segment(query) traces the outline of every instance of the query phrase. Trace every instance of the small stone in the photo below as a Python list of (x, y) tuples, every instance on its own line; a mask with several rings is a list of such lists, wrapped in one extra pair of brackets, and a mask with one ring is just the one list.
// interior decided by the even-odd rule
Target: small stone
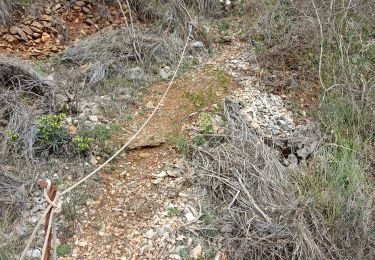
[(166, 226), (157, 229), (157, 232), (158, 236), (162, 237), (171, 229), (171, 225), (169, 224), (164, 225)]
[(53, 20), (52, 16), (48, 15), (42, 15), (41, 18), (42, 21), (46, 21), (49, 22)]
[(218, 115), (215, 115), (212, 119), (212, 127), (214, 132), (217, 133), (218, 133), (219, 129), (223, 127), (224, 126), (224, 122), (222, 118)]
[(54, 9), (55, 11), (60, 9), (62, 6), (59, 2), (58, 4), (57, 4), (53, 7), (53, 11)]
[(51, 15), (51, 11), (52, 12), (50, 8), (48, 7), (44, 9), (45, 14), (47, 15)]
[(36, 27), (31, 26), (30, 28), (34, 31), (33, 32), (41, 34), (44, 32), (40, 29), (39, 29)]
[(31, 26), (36, 27), (36, 28), (41, 30), (41, 28), (42, 30), (44, 26), (40, 23), (36, 21), (34, 21), (31, 25)]
[(82, 247), (86, 247), (88, 245), (87, 241), (80, 241), (79, 243), (78, 241), (78, 246)]
[(9, 32), (14, 35), (15, 34), (19, 33), (18, 32), (18, 29), (20, 29), (16, 26), (12, 26), (9, 28)]
[(14, 43), (18, 41), (18, 39), (12, 35), (8, 34), (8, 36), (7, 34), (5, 38), (6, 40), (6, 41), (10, 43)]
[(176, 178), (180, 176), (180, 171), (176, 169), (171, 169), (167, 171), (167, 175), (171, 177)]
[(157, 178), (163, 178), (167, 176), (167, 172), (163, 171), (158, 174), (154, 174), (153, 176)]
[(154, 234), (154, 233), (153, 229), (151, 229), (147, 231), (145, 235), (148, 239), (149, 239), (153, 238)]
[(200, 244), (198, 245), (193, 249), (191, 253), (191, 257), (194, 259), (197, 259), (201, 257), (203, 252), (203, 249), (201, 245)]
[(27, 35), (32, 35), (33, 33), (33, 32), (29, 26), (25, 26), (24, 25), (23, 30)]
[(185, 214), (185, 218), (186, 218), (188, 222), (191, 222), (195, 220), (195, 218), (192, 212), (188, 211), (190, 212), (188, 212)]
[(153, 103), (154, 102), (151, 101), (147, 102), (146, 107), (146, 108), (150, 109), (154, 109), (155, 108)]
[(37, 259), (41, 258), (42, 254), (41, 250), (39, 249), (30, 249), (32, 250), (28, 250), (26, 253), (26, 256), (30, 258), (37, 258)]
[(84, 6), (85, 4), (85, 2), (83, 1), (76, 1), (75, 4), (76, 5), (80, 7)]
[(205, 48), (204, 44), (200, 41), (197, 41), (195, 42), (191, 45), (195, 48), (200, 49)]
[(296, 165), (298, 164), (298, 160), (296, 156), (293, 154), (289, 154), (287, 160), (291, 165)]
[(89, 8), (85, 7), (83, 7), (82, 10), (86, 13), (90, 13), (91, 11)]
[(161, 78), (165, 80), (171, 77), (172, 75), (172, 71), (170, 67), (168, 66), (166, 66), (160, 70), (159, 74)]
[(302, 158), (305, 159), (311, 154), (310, 149), (306, 148), (302, 148), (302, 149), (297, 150), (297, 155)]
[(91, 115), (90, 117), (89, 115), (89, 120), (94, 123), (95, 123), (99, 121), (97, 116), (93, 115)]
[(86, 20), (85, 18), (85, 22), (89, 25), (94, 25), (95, 24), (91, 19), (87, 18)]
[(252, 122), (251, 123), (251, 127), (255, 129), (259, 129), (260, 127), (259, 123), (258, 123), (254, 121)]
[(159, 178), (157, 179), (153, 181), (152, 180), (152, 184), (157, 185), (161, 183), (163, 179), (161, 178)]
[(26, 35), (22, 29), (18, 28), (17, 27), (17, 32), (19, 36), (20, 36), (23, 41), (27, 41), (28, 39)]
[(45, 43), (52, 37), (47, 33), (43, 32), (41, 37), (41, 41), (44, 43)]
[(96, 156), (91, 155), (90, 158), (90, 162), (92, 165), (96, 165), (98, 162), (96, 158), (94, 157)]

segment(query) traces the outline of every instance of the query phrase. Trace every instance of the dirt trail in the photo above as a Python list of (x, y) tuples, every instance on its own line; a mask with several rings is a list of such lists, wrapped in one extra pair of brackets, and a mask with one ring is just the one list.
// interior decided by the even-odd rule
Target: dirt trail
[[(174, 215), (173, 206), (183, 207), (189, 199), (185, 193), (183, 183), (186, 172), (183, 163), (175, 146), (170, 140), (181, 134), (181, 130), (187, 122), (189, 114), (195, 112), (189, 99), (184, 96), (186, 92), (206, 93), (210, 87), (214, 89), (215, 98), (219, 100), (224, 94), (224, 90), (217, 86), (217, 71), (222, 68), (227, 60), (234, 57), (243, 47), (242, 43), (234, 42), (230, 45), (226, 45), (213, 60), (204, 63), (195, 69), (176, 80), (163, 105), (135, 143), (147, 144), (152, 140), (157, 142), (167, 140), (164, 144), (156, 147), (133, 150), (123, 154), (122, 157), (101, 173), (101, 185), (93, 199), (88, 201), (83, 222), (77, 227), (76, 234), (71, 241), (73, 248), (70, 259), (179, 259), (178, 252), (178, 242), (191, 243), (189, 239), (180, 234), (179, 230), (184, 224), (179, 217)], [(143, 101), (151, 111), (151, 104), (156, 105), (166, 87), (166, 82), (152, 85), (148, 94), (144, 96)], [(142, 124), (148, 113), (144, 115), (136, 117), (131, 124), (124, 127), (133, 130)], [(238, 87), (235, 82), (230, 81), (228, 90)], [(126, 141), (126, 137), (118, 142), (122, 143)]]

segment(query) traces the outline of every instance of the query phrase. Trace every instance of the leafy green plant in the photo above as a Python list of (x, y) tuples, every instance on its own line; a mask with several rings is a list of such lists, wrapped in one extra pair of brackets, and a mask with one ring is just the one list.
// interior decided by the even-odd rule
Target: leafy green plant
[(202, 146), (206, 143), (206, 139), (203, 137), (205, 136), (199, 135), (195, 136), (193, 139), (194, 143), (198, 146)]
[(213, 132), (212, 117), (209, 113), (205, 112), (203, 113), (201, 113), (199, 117), (199, 126), (203, 133), (206, 134), (212, 134)]
[(230, 29), (230, 24), (229, 22), (225, 20), (222, 20), (218, 22), (217, 25), (218, 29), (221, 31), (226, 31)]
[(218, 70), (216, 73), (215, 77), (219, 87), (223, 89), (226, 94), (228, 91), (231, 80), (231, 77), (223, 70)]
[(66, 131), (62, 126), (63, 121), (65, 118), (65, 114), (59, 114), (57, 115), (49, 114), (47, 115), (43, 115), (38, 118), (36, 123), (37, 129), (37, 136), (39, 144), (39, 149), (41, 153), (46, 155), (50, 152), (57, 152), (62, 145), (70, 138), (69, 134)]
[(65, 114), (54, 115), (48, 114), (50, 115), (44, 115), (39, 117), (37, 123), (38, 133), (41, 137), (43, 139), (46, 141), (49, 141), (53, 139), (57, 136), (58, 136), (60, 132), (62, 129), (62, 123), (65, 118)]
[(167, 216), (170, 217), (178, 216), (180, 214), (180, 210), (176, 207), (169, 207), (167, 210)]
[(186, 248), (182, 248), (179, 252), (179, 255), (182, 260), (188, 260), (190, 259), (188, 250)]
[(187, 91), (184, 92), (184, 97), (188, 99), (192, 104), (195, 109), (202, 108), (206, 107), (215, 102), (217, 98), (214, 92), (212, 87), (211, 87), (207, 90), (202, 90), (193, 92)]
[(91, 145), (94, 140), (93, 138), (87, 137), (83, 137), (78, 135), (73, 138), (73, 143), (76, 145), (80, 152), (87, 152), (90, 148)]
[(57, 256), (63, 257), (69, 255), (71, 251), (71, 246), (68, 244), (59, 244), (61, 245), (57, 246), (56, 250)]
[(16, 143), (19, 139), (20, 138), (20, 134), (16, 133), (11, 130), (6, 130), (6, 134), (9, 142), (10, 141), (12, 143)]
[(96, 140), (100, 141), (104, 141), (108, 140), (112, 138), (112, 129), (102, 125), (96, 125), (93, 129), (90, 134)]

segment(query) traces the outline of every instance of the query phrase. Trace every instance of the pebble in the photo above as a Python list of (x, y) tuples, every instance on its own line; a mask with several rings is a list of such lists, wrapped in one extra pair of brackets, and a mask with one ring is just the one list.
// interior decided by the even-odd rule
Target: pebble
[(41, 250), (39, 249), (30, 249), (32, 250), (28, 250), (26, 253), (26, 256), (32, 258), (37, 258), (37, 259), (41, 258), (42, 254)]
[(195, 42), (191, 45), (195, 48), (200, 49), (205, 48), (204, 44), (200, 41), (197, 41)]
[(91, 115), (90, 117), (89, 115), (89, 120), (94, 123), (95, 123), (99, 121), (97, 116), (93, 115)]
[(80, 241), (76, 244), (78, 244), (78, 246), (82, 247), (86, 247), (88, 245), (87, 241)]
[(196, 219), (193, 214), (193, 213), (189, 211), (189, 213), (188, 211), (185, 215), (185, 219), (186, 218), (188, 222), (191, 222), (195, 220)]
[(172, 69), (168, 66), (166, 66), (160, 70), (159, 74), (161, 78), (165, 80), (170, 78), (171, 77), (173, 72), (172, 73)]
[(154, 237), (154, 233), (153, 229), (148, 230), (145, 234), (145, 238), (146, 236), (149, 240), (150, 239)]
[(203, 249), (201, 245), (199, 244), (192, 250), (191, 255), (191, 256), (193, 259), (197, 259), (202, 256)]

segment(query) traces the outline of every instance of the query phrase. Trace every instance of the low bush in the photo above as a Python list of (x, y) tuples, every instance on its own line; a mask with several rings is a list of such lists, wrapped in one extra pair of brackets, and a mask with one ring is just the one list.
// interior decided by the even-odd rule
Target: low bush
[(67, 143), (70, 138), (70, 136), (67, 132), (63, 127), (63, 122), (65, 118), (64, 114), (55, 115), (51, 114), (43, 115), (39, 117), (36, 124), (37, 128), (37, 140), (38, 152), (45, 156), (52, 152), (52, 153), (56, 153), (60, 151), (63, 145)]

